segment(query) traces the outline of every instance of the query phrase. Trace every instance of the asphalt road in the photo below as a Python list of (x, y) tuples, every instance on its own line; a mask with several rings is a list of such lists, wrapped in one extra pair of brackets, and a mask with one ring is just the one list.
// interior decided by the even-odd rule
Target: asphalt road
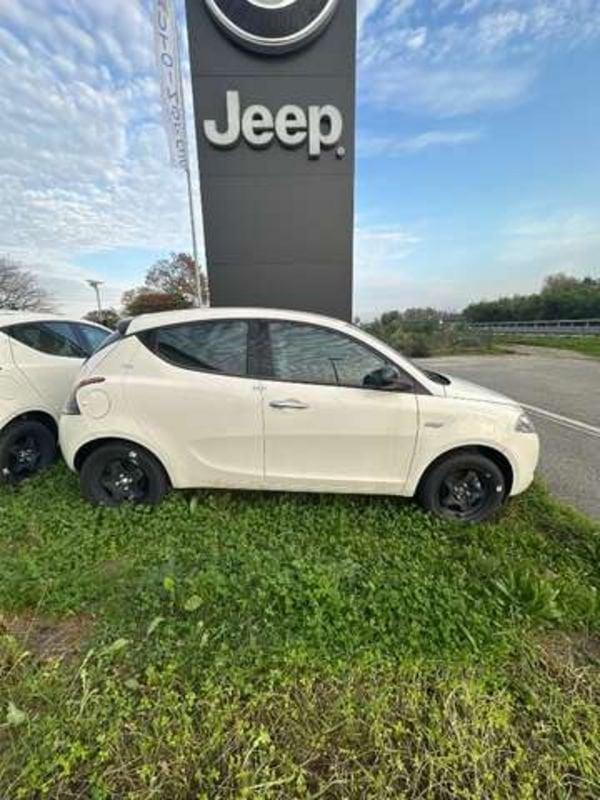
[(564, 351), (536, 348), (518, 347), (518, 354), (503, 356), (458, 356), (421, 360), (423, 366), (466, 379), (501, 392), (536, 410), (528, 409), (534, 419), (540, 436), (542, 448), (540, 470), (555, 495), (595, 518), (600, 520), (600, 361)]

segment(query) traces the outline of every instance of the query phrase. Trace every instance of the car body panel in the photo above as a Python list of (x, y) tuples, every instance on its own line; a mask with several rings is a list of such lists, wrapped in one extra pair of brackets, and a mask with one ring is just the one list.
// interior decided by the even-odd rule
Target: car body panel
[[(523, 410), (514, 402), (500, 403), (470, 399), (441, 398), (432, 396), (418, 396), (420, 414), (419, 440), (410, 480), (406, 490), (413, 495), (424, 473), (431, 464), (445, 454), (458, 449), (477, 447), (489, 448), (502, 454), (511, 465), (513, 476), (511, 494), (516, 495), (525, 490), (532, 481), (539, 454), (539, 441), (537, 435), (516, 432), (516, 424)], [(475, 397), (479, 395), (480, 387), (476, 386)]]
[(39, 352), (8, 335), (3, 329), (16, 325), (55, 321), (81, 323), (105, 331), (106, 329), (96, 324), (50, 314), (0, 311), (0, 430), (12, 421), (26, 414), (43, 413), (58, 423), (59, 415), (69, 390), (83, 363), (83, 359), (59, 357)]
[(172, 480), (180, 487), (210, 486), (214, 487), (227, 486), (232, 482), (238, 487), (256, 488), (263, 485), (263, 468), (261, 396), (255, 380), (181, 369), (158, 358), (136, 339), (131, 342), (131, 366), (127, 373), (124, 414), (134, 416), (142, 434), (159, 442), (160, 452), (180, 454), (172, 466)]
[[(314, 385), (275, 381), (262, 381), (265, 446), (265, 480), (267, 488), (276, 489), (297, 488), (307, 489), (379, 492), (399, 492), (408, 479), (417, 437), (417, 399), (414, 393), (401, 393), (343, 387)], [(291, 408), (280, 408), (276, 405), (292, 399)]]
[(512, 399), (500, 393), (477, 384), (470, 381), (455, 377), (451, 375), (444, 375), (450, 381), (444, 388), (446, 397), (457, 400), (478, 401), (493, 403), (519, 408), (518, 403)]
[(15, 365), (37, 396), (40, 403), (51, 410), (54, 416), (58, 417), (70, 388), (82, 365), (83, 359), (58, 356), (40, 352), (20, 342), (12, 339), (11, 346)]

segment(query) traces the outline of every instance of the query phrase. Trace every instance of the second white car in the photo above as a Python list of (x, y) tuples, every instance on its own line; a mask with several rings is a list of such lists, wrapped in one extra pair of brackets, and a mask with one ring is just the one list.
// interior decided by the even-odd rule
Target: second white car
[(56, 454), (59, 415), (73, 382), (83, 362), (109, 334), (109, 330), (96, 324), (52, 315), (0, 310), (0, 481), (18, 482), (32, 475), (52, 463)]

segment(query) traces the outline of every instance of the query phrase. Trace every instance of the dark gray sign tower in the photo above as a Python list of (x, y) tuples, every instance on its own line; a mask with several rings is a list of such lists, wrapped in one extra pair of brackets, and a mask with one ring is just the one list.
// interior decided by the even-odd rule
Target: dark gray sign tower
[(186, 0), (203, 209), (211, 299), (213, 305), (254, 305), (315, 311), (350, 320), (352, 308), (356, 0)]

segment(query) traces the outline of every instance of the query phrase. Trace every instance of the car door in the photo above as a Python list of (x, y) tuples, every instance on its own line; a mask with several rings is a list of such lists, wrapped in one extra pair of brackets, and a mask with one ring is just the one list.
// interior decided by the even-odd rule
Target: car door
[(11, 326), (8, 330), (13, 358), (15, 365), (38, 395), (43, 406), (58, 414), (61, 409), (83, 361), (88, 354), (73, 323), (62, 321), (49, 321), (45, 322), (24, 323)]
[(7, 335), (2, 331), (0, 331), (0, 428), (16, 411), (20, 411), (18, 400), (22, 398), (23, 391), (19, 391), (22, 379), (14, 364), (10, 347), (10, 341)]
[(262, 380), (265, 439), (265, 473), (267, 487), (281, 489), (381, 492), (401, 493), (408, 476), (417, 438), (417, 399), (414, 391), (387, 391), (366, 387), (364, 378), (375, 370), (390, 365), (386, 358), (355, 338), (328, 327), (278, 320), (265, 322), (268, 332), (264, 344), (266, 370), (271, 376)]
[(143, 427), (146, 439), (155, 443), (171, 465), (179, 487), (222, 487), (255, 488), (263, 485), (263, 462), (261, 400), (256, 381), (247, 376), (248, 322), (241, 319), (217, 319), (174, 324), (138, 334), (141, 345), (131, 360), (132, 366), (127, 382), (127, 396), (131, 405), (130, 412)]

